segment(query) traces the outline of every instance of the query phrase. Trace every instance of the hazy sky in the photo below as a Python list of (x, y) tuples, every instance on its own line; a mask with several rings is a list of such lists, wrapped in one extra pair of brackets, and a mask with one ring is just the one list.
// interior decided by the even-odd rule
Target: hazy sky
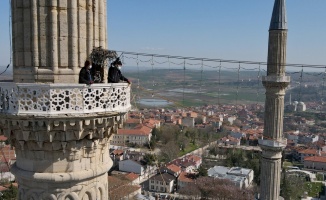
[[(109, 49), (148, 53), (227, 59), (261, 61), (266, 61), (267, 55), (268, 31), (274, 0), (108, 0), (108, 27)], [(287, 63), (317, 64), (326, 65), (326, 0), (287, 0), (288, 25), (289, 29), (288, 38), (288, 51)], [(1, 46), (0, 55), (0, 70), (9, 63), (9, 0), (0, 0), (0, 23), (2, 27), (0, 31), (0, 42)]]

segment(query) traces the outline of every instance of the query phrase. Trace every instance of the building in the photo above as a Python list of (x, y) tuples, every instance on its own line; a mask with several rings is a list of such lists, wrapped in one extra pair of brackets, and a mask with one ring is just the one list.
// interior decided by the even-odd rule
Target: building
[(134, 144), (140, 145), (144, 145), (148, 143), (151, 139), (152, 135), (152, 129), (146, 126), (142, 125), (140, 126), (138, 126), (134, 129), (118, 129), (118, 130), (117, 134), (113, 136), (111, 142), (110, 140), (110, 144), (114, 145), (118, 145), (123, 146), (129, 143)]
[(177, 179), (177, 190), (178, 190), (189, 185), (190, 184), (194, 183), (195, 181), (196, 175), (192, 173), (182, 172)]
[(195, 125), (195, 118), (191, 117), (183, 117), (181, 120), (181, 125), (187, 127), (191, 127), (192, 129)]
[(109, 176), (107, 177), (109, 185), (108, 188), (108, 199), (113, 200), (125, 200), (132, 199), (137, 195), (141, 193), (141, 187), (138, 185), (134, 185), (130, 179), (129, 177), (121, 176)]
[(308, 157), (304, 158), (304, 168), (308, 169), (315, 170), (325, 171), (326, 169), (326, 157), (318, 156), (310, 156), (312, 157)]
[(320, 151), (321, 150), (311, 149), (305, 149), (298, 151), (298, 155), (299, 159), (298, 160), (302, 163), (304, 163), (305, 158), (310, 157), (318, 156), (322, 157), (326, 157), (326, 152)]
[(90, 86), (79, 84), (79, 73), (86, 59), (90, 57), (92, 53), (104, 53), (101, 59), (93, 60), (93, 68), (103, 69), (106, 59), (114, 59), (118, 53), (107, 50), (107, 0), (85, 1), (72, 0), (66, 1), (55, 0), (47, 1), (39, 1), (13, 0), (11, 5), (12, 21), (12, 30), (13, 82), (0, 82), (0, 103), (1, 107), (0, 118), (0, 128), (9, 139), (16, 152), (16, 161), (11, 167), (11, 171), (15, 176), (19, 186), (19, 199), (108, 199), (108, 186), (107, 173), (113, 164), (109, 156), (109, 139), (123, 122), (126, 114), (131, 107), (130, 102), (130, 89), (126, 83), (107, 84), (107, 74), (103, 73), (102, 84), (94, 84)]
[(176, 177), (178, 177), (180, 174), (182, 170), (181, 167), (173, 164), (169, 164), (165, 166), (160, 168), (160, 172), (163, 173), (165, 172), (170, 174)]
[(175, 177), (172, 175), (168, 173), (160, 173), (154, 176), (149, 179), (149, 187), (150, 191), (160, 192), (169, 193), (173, 192), (174, 188)]
[(217, 141), (217, 142), (219, 145), (223, 145), (227, 146), (230, 145), (235, 146), (239, 146), (241, 141), (240, 140), (240, 139), (235, 138), (229, 135), (227, 136), (222, 138)]
[(241, 189), (244, 188), (246, 188), (251, 185), (254, 177), (254, 173), (253, 170), (244, 168), (236, 167), (228, 168), (230, 167), (219, 166), (215, 166), (212, 168), (208, 169), (208, 176), (211, 177), (222, 179), (226, 179), (232, 182), (238, 187)]
[(188, 155), (181, 158), (176, 159), (170, 162), (169, 164), (173, 164), (177, 166), (181, 167), (182, 171), (185, 171), (191, 173), (195, 172), (198, 169), (202, 162), (202, 158), (198, 156), (194, 155)]
[(145, 174), (144, 173), (146, 168), (146, 164), (140, 160), (132, 159), (127, 159), (119, 162), (119, 171), (127, 172), (131, 172), (141, 175)]

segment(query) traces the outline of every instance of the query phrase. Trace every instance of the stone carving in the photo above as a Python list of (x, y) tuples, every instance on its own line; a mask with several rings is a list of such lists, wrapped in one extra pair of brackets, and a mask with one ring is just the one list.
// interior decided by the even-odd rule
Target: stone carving
[(47, 114), (54, 113), (63, 114), (88, 113), (117, 111), (122, 112), (129, 110), (130, 106), (130, 87), (123, 83), (119, 84), (101, 84), (89, 86), (78, 84), (69, 85), (37, 84), (30, 84), (0, 83), (0, 111), (4, 113), (13, 113), (26, 114), (30, 113), (41, 114)]

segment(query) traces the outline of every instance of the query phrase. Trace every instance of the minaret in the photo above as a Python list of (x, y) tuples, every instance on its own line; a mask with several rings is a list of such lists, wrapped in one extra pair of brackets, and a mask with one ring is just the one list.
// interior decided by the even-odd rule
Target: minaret
[(0, 83), (0, 129), (8, 138), (16, 153), (16, 162), (11, 166), (11, 171), (15, 176), (19, 186), (18, 199), (39, 200), (108, 200), (108, 187), (107, 172), (112, 166), (112, 161), (109, 155), (109, 141), (111, 136), (123, 122), (124, 117), (130, 108), (130, 88), (127, 83), (107, 84), (94, 84), (90, 85), (78, 84), (78, 77), (80, 69), (94, 47), (107, 47), (106, 16), (106, 0), (12, 0), (13, 65), (14, 83)]
[(275, 0), (273, 12), (269, 30), (268, 60), (267, 69), (267, 76), (263, 77), (263, 84), (266, 89), (265, 111), (263, 139), (259, 141), (259, 143), (262, 149), (261, 172), (261, 182), (260, 186), (261, 190), (260, 195), (261, 200), (278, 200), (280, 193), (281, 158), (283, 149), (286, 145), (286, 141), (283, 137), (283, 123), (285, 90), (290, 81), (290, 77), (285, 76), (286, 52), (287, 34), (287, 25), (285, 0)]

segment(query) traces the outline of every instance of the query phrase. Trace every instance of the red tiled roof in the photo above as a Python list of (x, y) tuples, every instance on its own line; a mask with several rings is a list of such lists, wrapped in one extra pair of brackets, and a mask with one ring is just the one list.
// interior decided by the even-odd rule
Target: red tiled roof
[(201, 160), (201, 157), (194, 155), (189, 155), (185, 156), (185, 158), (193, 161), (197, 162)]
[(185, 172), (183, 172), (179, 175), (178, 180), (178, 181), (187, 182), (194, 182), (195, 176), (196, 175)]
[(125, 123), (128, 124), (140, 124), (140, 119), (132, 118), (128, 118), (130, 119), (127, 119)]
[(12, 160), (15, 160), (16, 159), (15, 150), (11, 149), (10, 145), (8, 145), (4, 146), (2, 149), (1, 147), (0, 157), (1, 162), (5, 162), (6, 163)]
[(8, 190), (8, 188), (1, 186), (0, 187), (0, 192), (2, 192), (6, 190)]
[(3, 135), (0, 135), (0, 141), (6, 141), (7, 139), (7, 137)]
[(139, 176), (139, 175), (134, 173), (130, 173), (125, 176), (127, 179), (128, 179), (132, 181), (140, 177)]
[(169, 164), (171, 165), (168, 165), (165, 167), (172, 171), (176, 173), (180, 171), (181, 171), (181, 167), (178, 166), (173, 164)]
[(136, 129), (118, 129), (118, 134), (121, 135), (148, 135), (151, 133), (149, 132), (145, 132), (144, 130)]
[(113, 151), (112, 154), (116, 155), (120, 155), (123, 154), (124, 151), (122, 150), (117, 149)]
[(317, 162), (326, 163), (326, 157), (318, 156), (311, 156), (313, 157), (308, 157), (304, 158), (304, 161), (308, 161)]

